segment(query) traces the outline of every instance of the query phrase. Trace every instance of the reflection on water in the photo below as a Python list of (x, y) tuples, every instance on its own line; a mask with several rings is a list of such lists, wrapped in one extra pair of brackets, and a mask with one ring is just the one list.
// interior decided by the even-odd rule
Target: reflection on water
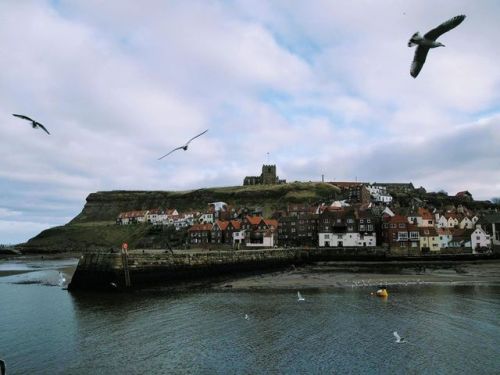
[[(500, 303), (500, 288), (496, 286), (405, 286), (391, 288), (389, 299), (384, 300), (370, 295), (372, 288), (302, 291), (306, 301), (297, 302), (297, 291), (221, 292), (203, 291), (173, 294), (162, 289), (120, 294), (71, 294), (57, 287), (0, 283), (2, 302), (0, 306), (0, 354), (7, 362), (12, 373), (67, 373), (78, 374), (101, 373), (119, 374), (126, 373), (406, 373), (499, 373)], [(407, 339), (407, 344), (395, 344), (393, 330)]]

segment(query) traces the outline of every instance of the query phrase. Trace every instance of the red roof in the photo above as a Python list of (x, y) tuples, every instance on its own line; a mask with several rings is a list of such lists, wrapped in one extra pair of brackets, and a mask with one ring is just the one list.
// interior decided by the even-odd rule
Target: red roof
[(227, 221), (217, 220), (215, 224), (216, 225), (223, 231), (227, 229), (227, 227), (229, 224), (229, 222)]
[(234, 229), (239, 230), (241, 227), (241, 222), (236, 220), (231, 220), (231, 223), (234, 228)]
[(143, 217), (146, 215), (147, 211), (142, 211), (136, 210), (138, 211), (133, 211), (123, 212), (119, 214), (118, 218), (122, 218), (120, 219), (126, 218), (130, 218)]
[(427, 209), (423, 208), (418, 208), (418, 213), (423, 219), (428, 220), (433, 220), (434, 218), (434, 217), (431, 212)]
[(278, 221), (273, 219), (264, 219), (265, 224), (270, 227), (277, 228), (278, 226)]
[(251, 216), (247, 215), (246, 218), (249, 223), (253, 225), (257, 225), (261, 223), (262, 217), (258, 216)]
[(211, 231), (213, 225), (211, 224), (193, 224), (188, 230), (188, 232), (199, 231)]

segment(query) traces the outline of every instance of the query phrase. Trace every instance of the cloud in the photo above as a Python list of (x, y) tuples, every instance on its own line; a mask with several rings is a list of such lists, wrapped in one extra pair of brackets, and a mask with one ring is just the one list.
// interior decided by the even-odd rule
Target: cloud
[[(411, 180), (431, 189), (470, 190), (476, 198), (488, 198), (498, 192), (498, 181), (492, 171), (498, 163), (498, 131), (500, 73), (496, 67), (500, 26), (495, 17), (499, 9), (497, 2), (437, 1), (431, 13), (427, 4), (416, 1), (405, 3), (360, 1), (353, 3), (320, 0), (292, 5), (285, 1), (214, 1), (119, 3), (88, 0), (68, 2), (0, 2), (0, 43), (6, 52), (0, 56), (0, 192), (4, 224), (11, 221), (19, 242), (26, 240), (36, 226), (21, 223), (62, 224), (80, 211), (89, 192), (116, 189), (170, 190), (241, 184), (244, 176), (258, 174), (262, 163), (277, 163), (279, 176), (291, 180), (319, 180), (322, 174), (331, 179)], [(424, 31), (463, 11), (468, 16), (464, 23), (442, 38), (447, 47), (431, 51), (427, 63), (416, 81), (408, 75), (413, 52), (405, 44), (413, 31)], [(157, 158), (206, 128), (209, 132), (194, 141), (187, 152), (179, 151), (158, 162)], [(10, 114), (22, 112), (39, 120), (51, 131), (50, 137)]]

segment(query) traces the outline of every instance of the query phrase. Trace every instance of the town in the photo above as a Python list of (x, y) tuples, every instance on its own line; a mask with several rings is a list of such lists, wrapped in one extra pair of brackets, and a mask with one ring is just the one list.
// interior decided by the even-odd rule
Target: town
[[(423, 187), (415, 188), (412, 183), (327, 182), (339, 188), (340, 194), (330, 201), (305, 203), (290, 203), (282, 209), (276, 210), (266, 215), (263, 209), (258, 207), (239, 207), (223, 202), (207, 202), (206, 209), (180, 212), (173, 207), (167, 208), (153, 207), (149, 209), (121, 212), (115, 221), (118, 225), (142, 224), (175, 230), (176, 236), (184, 246), (212, 249), (221, 248), (241, 249), (287, 247), (341, 247), (350, 249), (375, 247), (383, 248), (390, 254), (403, 256), (433, 254), (474, 254), (491, 252), (500, 246), (500, 212), (495, 208), (477, 205), (469, 191), (461, 191), (450, 197), (445, 192), (427, 193)], [(280, 180), (276, 175), (276, 165), (263, 165), (261, 176), (252, 176), (244, 178), (244, 185), (273, 184), (285, 184), (286, 180)]]

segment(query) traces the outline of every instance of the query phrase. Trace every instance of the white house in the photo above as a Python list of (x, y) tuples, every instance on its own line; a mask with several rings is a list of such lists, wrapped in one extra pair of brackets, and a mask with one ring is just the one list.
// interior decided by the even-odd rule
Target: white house
[(128, 224), (138, 223), (142, 223), (146, 222), (146, 217), (148, 213), (147, 209), (144, 211), (132, 211), (124, 212), (120, 213), (117, 219), (117, 224), (127, 225)]
[(436, 214), (436, 224), (437, 228), (448, 228), (448, 221), (444, 215), (442, 215)]
[(451, 215), (447, 217), (447, 224), (448, 228), (454, 228), (458, 227), (459, 223), (459, 221), (457, 217)]
[(459, 224), (459, 228), (464, 229), (472, 229), (474, 228), (474, 224), (472, 220), (465, 216), (460, 222)]
[(437, 231), (439, 238), (439, 247), (441, 248), (445, 248), (449, 247), (449, 244), (452, 240), (452, 234), (449, 228), (438, 228)]
[[(245, 243), (246, 247), (253, 248), (270, 248), (274, 247), (275, 241), (275, 231), (271, 230), (267, 230), (257, 233), (256, 232), (250, 233), (245, 233), (246, 235)], [(258, 235), (258, 238), (254, 238), (255, 235)]]
[(375, 202), (389, 203), (392, 202), (392, 196), (390, 196), (387, 192), (386, 187), (377, 185), (370, 185), (366, 186), (366, 187), (368, 191), (369, 191), (372, 198)]
[(214, 213), (202, 213), (198, 218), (198, 222), (201, 224), (213, 224), (214, 222)]
[(363, 234), (355, 232), (351, 233), (318, 233), (318, 243), (319, 247), (371, 247), (376, 246), (376, 235), (374, 231), (372, 234)]
[(245, 242), (246, 234), (246, 230), (242, 230), (238, 231), (234, 231), (232, 234), (233, 240), (232, 242), (235, 247), (239, 247), (239, 245), (244, 243)]
[(471, 237), (471, 242), (472, 250), (474, 254), (478, 252), (476, 251), (481, 248), (490, 248), (491, 246), (491, 237), (482, 229), (480, 225), (477, 225), (475, 230), (472, 232)]

